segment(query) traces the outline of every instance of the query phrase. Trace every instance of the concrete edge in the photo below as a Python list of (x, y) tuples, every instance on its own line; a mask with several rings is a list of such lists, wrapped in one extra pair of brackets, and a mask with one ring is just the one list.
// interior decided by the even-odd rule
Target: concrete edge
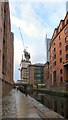
[(41, 117), (42, 116), (45, 118), (62, 118), (60, 119), (65, 118), (52, 110), (48, 108), (36, 100), (30, 96), (28, 94), (27, 98), (28, 96), (28, 99), (32, 105), (36, 108), (39, 113), (41, 113)]

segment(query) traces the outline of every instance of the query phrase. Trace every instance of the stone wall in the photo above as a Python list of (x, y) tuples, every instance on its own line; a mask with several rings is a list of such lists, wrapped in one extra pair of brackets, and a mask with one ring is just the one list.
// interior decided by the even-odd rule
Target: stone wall
[(59, 84), (55, 84), (47, 86), (45, 86), (49, 89), (59, 91), (68, 91), (68, 83), (61, 83)]
[(13, 87), (14, 86), (5, 81), (2, 81), (2, 96), (6, 96), (12, 89)]
[(2, 80), (0, 78), (0, 99), (2, 96)]

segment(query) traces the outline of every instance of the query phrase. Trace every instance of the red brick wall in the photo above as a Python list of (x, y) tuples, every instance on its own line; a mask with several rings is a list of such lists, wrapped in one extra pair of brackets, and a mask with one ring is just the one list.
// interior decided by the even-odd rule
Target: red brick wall
[(32, 64), (30, 67), (30, 84), (34, 84), (34, 66)]
[[(66, 45), (67, 44), (68, 46), (68, 42), (66, 43), (65, 42), (65, 37), (68, 36), (68, 31), (66, 34), (64, 31), (66, 27), (68, 30), (68, 23), (67, 25), (66, 21), (68, 18), (68, 14), (66, 14), (65, 19), (62, 21), (60, 23), (57, 29), (55, 29), (52, 37), (52, 41), (50, 47), (50, 57), (51, 55), (50, 60), (50, 73), (52, 73), (52, 83), (54, 83), (53, 76), (53, 72), (56, 71), (56, 75), (57, 79), (56, 77), (56, 83), (60, 83), (61, 81), (60, 82), (60, 77), (63, 77), (63, 83), (65, 79), (65, 74), (63, 73), (65, 73), (64, 69), (64, 65), (63, 65), (66, 61), (66, 54), (67, 52), (68, 54), (68, 50), (66, 53), (65, 47)], [(60, 50), (62, 50), (62, 54), (60, 56)], [(60, 58), (62, 58), (62, 62), (60, 64)], [(62, 74), (60, 74), (60, 69), (62, 69)], [(56, 53), (56, 57), (55, 59), (53, 58), (55, 54)], [(55, 52), (54, 53), (54, 48), (56, 48), (56, 52)], [(54, 63), (56, 60), (56, 65), (54, 65)], [(60, 38), (59, 40), (59, 36), (61, 36)], [(61, 41), (61, 45), (60, 47), (60, 43)], [(51, 67), (52, 65), (52, 69)]]

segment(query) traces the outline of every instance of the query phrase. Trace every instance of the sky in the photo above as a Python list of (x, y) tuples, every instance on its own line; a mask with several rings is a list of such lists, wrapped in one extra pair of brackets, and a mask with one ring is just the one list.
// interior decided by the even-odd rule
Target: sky
[[(24, 48), (25, 45), (25, 47), (30, 54), (31, 57), (30, 60), (32, 64), (37, 63), (45, 63), (46, 61), (46, 40), (45, 42), (46, 35), (47, 33), (47, 37), (50, 38), (52, 37), (54, 30), (59, 24), (61, 19), (65, 19), (64, 18), (66, 14), (66, 2), (67, 0), (35, 0), (9, 0), (10, 2), (10, 10), (11, 26), (11, 30), (14, 34), (14, 79), (15, 81), (20, 79), (20, 73), (19, 69), (20, 67), (20, 63), (21, 61)], [(19, 27), (20, 27), (24, 43), (24, 47), (23, 44), (22, 39), (20, 33)]]

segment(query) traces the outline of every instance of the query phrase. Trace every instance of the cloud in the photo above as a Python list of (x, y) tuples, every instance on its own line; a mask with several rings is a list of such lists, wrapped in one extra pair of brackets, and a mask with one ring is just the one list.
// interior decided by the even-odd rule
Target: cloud
[(22, 47), (23, 49), (22, 41), (17, 38), (15, 38), (14, 41), (14, 62), (18, 64), (20, 64), (20, 63), (22, 56), (23, 51)]
[(28, 21), (22, 20), (16, 17), (12, 16), (11, 18), (12, 20), (12, 24), (16, 25), (16, 27), (20, 27), (26, 34), (27, 35), (33, 37), (37, 35), (38, 35), (38, 31), (39, 31), (34, 24), (36, 23), (28, 23)]
[(10, 13), (11, 17), (13, 13), (14, 16), (16, 13), (16, 2), (10, 3), (12, 2), (9, 3), (10, 7), (11, 15)]
[[(64, 19), (66, 12), (66, 2), (63, 0), (58, 2), (57, 1), (55, 2), (49, 2), (48, 4), (48, 2), (45, 4), (43, 4), (43, 9), (45, 9), (47, 17), (47, 21), (49, 22), (49, 26), (52, 28), (53, 26), (53, 29), (58, 26), (59, 23), (61, 19)], [(63, 9), (63, 13), (62, 11)]]
[(14, 81), (20, 80), (20, 73), (19, 68), (19, 64), (15, 63), (14, 66)]
[[(51, 31), (52, 31), (50, 27), (49, 29), (46, 25), (46, 28), (43, 24), (42, 26), (42, 23), (38, 23), (38, 21), (34, 21), (31, 23), (32, 22), (29, 23), (28, 21), (22, 20), (16, 17), (11, 16), (13, 17), (11, 17), (12, 21), (12, 24), (16, 26), (18, 29), (20, 26), (21, 30), (23, 30), (24, 33), (28, 36), (32, 37), (33, 39), (37, 37), (40, 37), (38, 38), (42, 37), (42, 39), (45, 35), (47, 33)], [(31, 40), (32, 40), (32, 39), (31, 38)]]
[[(19, 2), (17, 1), (12, 2), (12, 0), (11, 1), (10, 5), (11, 11), (11, 22), (13, 27), (12, 28), (12, 32), (13, 30), (15, 35), (14, 44), (14, 64), (15, 62), (14, 71), (15, 71), (14, 73), (16, 77), (15, 76), (16, 80), (18, 76), (16, 75), (16, 71), (18, 74), (18, 70), (19, 66), (22, 56), (23, 51), (22, 48), (23, 48), (22, 44), (22, 40), (20, 40), (20, 37), (22, 36), (18, 36), (17, 30), (20, 26), (21, 30), (22, 34), (23, 33), (25, 43), (25, 47), (27, 45), (28, 47), (28, 49), (27, 49), (31, 56), (31, 59), (30, 59), (32, 63), (41, 62), (46, 62), (46, 54), (45, 47), (46, 49), (45, 38), (47, 32), (48, 37), (51, 37), (53, 33), (54, 28), (59, 24), (59, 22), (61, 19), (65, 14), (65, 4), (64, 0), (62, 0), (62, 1), (60, 5), (60, 3), (58, 4), (59, 1), (61, 1), (61, 0), (54, 0), (54, 3), (53, 0), (49, 2), (50, 1), (45, 1), (45, 3), (43, 3), (43, 1), (39, 2), (39, 0), (35, 0), (37, 1), (33, 3), (34, 2), (27, 2), (22, 0), (22, 1), (20, 0)], [(63, 13), (62, 11), (63, 8)], [(28, 45), (26, 44), (28, 43)]]
[(29, 2), (27, 3), (32, 2), (37, 2), (35, 3), (40, 2), (64, 2), (66, 0), (14, 0), (16, 1), (12, 0), (10, 1), (13, 2), (18, 2), (16, 3), (23, 2)]
[(36, 37), (40, 35), (41, 31), (43, 31), (48, 32), (48, 31), (50, 28), (46, 22), (37, 14), (36, 13), (34, 9), (33, 8), (31, 3), (23, 3), (21, 4), (20, 2), (20, 5), (17, 5), (21, 7), (20, 8), (18, 7), (18, 8), (20, 12), (20, 17), (14, 16), (13, 17), (13, 13), (11, 16), (12, 24), (15, 24), (18, 28), (20, 26), (22, 30), (26, 33), (26, 35), (33, 37)]

